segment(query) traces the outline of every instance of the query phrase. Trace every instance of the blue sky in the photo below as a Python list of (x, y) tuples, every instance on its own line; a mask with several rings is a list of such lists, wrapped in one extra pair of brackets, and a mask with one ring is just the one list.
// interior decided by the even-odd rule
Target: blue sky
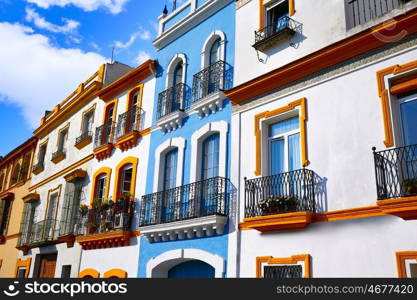
[(134, 67), (150, 57), (154, 57), (155, 51), (152, 46), (152, 40), (156, 37), (158, 17), (166, 4), (171, 11), (171, 0), (0, 0), (0, 58), (0, 156), (6, 154), (31, 136), (45, 110), (50, 109), (72, 92), (82, 82), (97, 70), (100, 65), (110, 59), (113, 47), (115, 47), (115, 60), (122, 62)]

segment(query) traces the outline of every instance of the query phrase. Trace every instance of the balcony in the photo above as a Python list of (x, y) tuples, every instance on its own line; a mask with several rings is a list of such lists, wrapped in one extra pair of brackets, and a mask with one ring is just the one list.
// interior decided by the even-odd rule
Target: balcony
[(115, 123), (113, 122), (108, 122), (103, 125), (96, 128), (96, 130), (94, 142), (94, 153), (96, 158), (100, 161), (105, 159), (109, 157), (110, 156), (113, 149), (113, 140)]
[(249, 180), (245, 179), (245, 216), (244, 225), (245, 229), (255, 229), (263, 232), (290, 229), (300, 229), (309, 225), (316, 210), (315, 191), (315, 179), (317, 175), (313, 171), (306, 169), (301, 169), (293, 171), (270, 176), (262, 177)]
[(401, 8), (404, 4), (412, 0), (346, 0), (346, 19), (347, 29), (350, 29), (362, 24), (364, 24), (372, 20), (380, 17), (386, 14), (395, 9)]
[(134, 211), (134, 202), (127, 198), (125, 199), (120, 199), (116, 202), (105, 202), (102, 204), (89, 209), (87, 207), (83, 208), (81, 206), (77, 223), (75, 226), (75, 231), (78, 236), (75, 240), (81, 245), (84, 250), (115, 247), (128, 246), (130, 243), (130, 239), (133, 234), (131, 230), (131, 224)]
[(417, 145), (411, 145), (377, 152), (373, 147), (377, 192), (378, 204), (385, 213), (396, 215), (407, 220), (417, 218)]
[(75, 147), (80, 150), (92, 142), (92, 137), (93, 135), (91, 131), (85, 131), (87, 132), (83, 132), (80, 136), (76, 138)]
[(193, 86), (192, 90), (193, 102), (191, 106), (192, 110), (196, 111), (200, 118), (210, 113), (214, 113), (218, 110), (223, 110), (224, 93), (223, 92), (226, 88), (226, 82), (227, 72), (226, 68), (227, 64), (223, 61), (218, 61), (202, 70), (193, 76)]
[(172, 189), (143, 196), (139, 222), (140, 232), (151, 242), (182, 240), (186, 238), (191, 239), (197, 237), (212, 236), (215, 234), (219, 235), (223, 234), (225, 225), (227, 221), (230, 188), (228, 179), (220, 177), (216, 177), (186, 185)]
[(34, 164), (32, 168), (32, 172), (36, 175), (40, 173), (44, 170), (44, 162), (42, 161), (37, 162), (39, 163)]
[(64, 149), (58, 149), (57, 151), (52, 154), (52, 156), (51, 161), (56, 164), (65, 159), (66, 155), (66, 153)]
[(158, 95), (157, 118), (157, 123), (163, 132), (169, 132), (183, 126), (182, 125), (182, 120), (184, 116), (184, 105), (187, 86), (183, 83), (180, 83), (162, 92)]
[(137, 141), (140, 136), (140, 131), (143, 130), (143, 125), (144, 113), (142, 109), (137, 109), (139, 107), (135, 106), (123, 114), (119, 115), (118, 122), (116, 128), (116, 141), (115, 146), (123, 151), (125, 151), (136, 146)]
[(298, 32), (301, 32), (302, 24), (294, 20), (287, 16), (284, 16), (277, 20), (277, 22), (267, 26), (255, 32), (255, 42), (252, 46), (257, 50), (263, 52), (279, 43), (289, 39), (293, 36)]

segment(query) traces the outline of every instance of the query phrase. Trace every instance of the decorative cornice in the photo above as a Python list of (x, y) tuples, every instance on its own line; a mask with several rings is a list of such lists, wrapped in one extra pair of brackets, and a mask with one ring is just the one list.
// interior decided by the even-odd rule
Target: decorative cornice
[(68, 182), (72, 182), (76, 180), (80, 180), (85, 178), (87, 175), (87, 171), (82, 169), (77, 169), (73, 171), (65, 176), (64, 175), (64, 179)]
[(85, 250), (119, 247), (128, 246), (130, 245), (130, 240), (134, 233), (130, 231), (124, 231), (121, 230), (117, 231), (105, 233), (77, 237), (76, 240), (81, 246), (83, 250)]

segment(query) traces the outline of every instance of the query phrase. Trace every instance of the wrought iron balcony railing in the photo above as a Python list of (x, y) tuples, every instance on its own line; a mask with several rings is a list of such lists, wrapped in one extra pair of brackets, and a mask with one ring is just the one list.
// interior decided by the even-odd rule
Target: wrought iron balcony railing
[(285, 38), (294, 34), (300, 31), (302, 24), (294, 20), (287, 16), (283, 16), (273, 23), (255, 32), (255, 44), (253, 45), (256, 49), (263, 50), (264, 45), (274, 40), (278, 40), (282, 38)]
[(29, 246), (32, 245), (36, 245), (51, 242), (57, 239), (58, 235), (58, 225), (59, 223), (54, 219), (47, 219), (42, 221), (35, 223), (31, 226), (30, 237), (29, 235), (28, 242)]
[(346, 0), (346, 18), (347, 28), (349, 29), (368, 22), (369, 21), (376, 18), (388, 13), (393, 10), (401, 7), (405, 3), (412, 1), (410, 0)]
[(65, 156), (66, 152), (65, 149), (58, 149), (57, 151), (52, 154), (52, 160), (53, 160), (61, 156)]
[(312, 171), (307, 169), (301, 169), (293, 171), (270, 176), (262, 177), (249, 180), (245, 179), (245, 218), (286, 213), (307, 211), (312, 212), (316, 212), (315, 193), (315, 178), (316, 174)]
[(230, 189), (227, 178), (218, 177), (215, 177), (205, 180), (185, 185), (171, 189), (143, 196), (139, 219), (140, 227), (173, 222), (213, 215), (219, 215), (226, 216), (229, 199)]
[(282, 266), (265, 266), (264, 269), (264, 278), (274, 279), (293, 278), (302, 278), (303, 276), (302, 272), (303, 270), (301, 265), (284, 265)]
[(88, 139), (92, 139), (92, 132), (90, 131), (86, 131), (84, 132), (80, 135), (80, 136), (76, 138), (75, 145), (77, 145), (84, 141)]
[(417, 196), (417, 144), (393, 149), (376, 152), (373, 147), (376, 179), (377, 192), (378, 200), (384, 200), (386, 199), (413, 196)]
[(180, 83), (162, 92), (158, 96), (157, 119), (159, 119), (172, 113), (176, 111), (184, 109), (185, 96), (186, 90), (186, 86), (184, 83)]
[(96, 128), (94, 144), (94, 149), (96, 149), (104, 145), (108, 144), (112, 144), (113, 142), (114, 127), (115, 123), (110, 121)]
[(211, 94), (224, 89), (226, 63), (220, 60), (216, 62), (204, 69), (199, 72), (193, 76), (193, 88), (192, 86), (193, 103)]
[(139, 131), (143, 129), (142, 123), (143, 116), (144, 114), (142, 109), (138, 109), (138, 108), (139, 107), (135, 106), (134, 107), (122, 114), (120, 114), (118, 120), (116, 128), (116, 139), (122, 138), (124, 136), (134, 131)]
[(130, 231), (131, 229), (132, 218), (134, 213), (134, 201), (127, 199), (120, 199), (114, 203), (104, 203), (98, 207), (82, 210), (79, 211), (78, 218), (74, 228), (77, 235), (85, 235), (98, 234), (120, 230), (126, 231)]

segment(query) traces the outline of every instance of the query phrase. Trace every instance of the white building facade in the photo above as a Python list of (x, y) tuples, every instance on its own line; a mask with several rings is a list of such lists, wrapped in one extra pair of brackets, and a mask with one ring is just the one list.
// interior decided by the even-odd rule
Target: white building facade
[[(302, 1), (298, 0), (270, 1), (237, 1), (236, 24), (235, 87), (225, 94), (233, 102), (232, 123), (232, 156), (231, 179), (239, 194), (239, 236), (235, 253), (238, 258), (237, 277), (261, 277), (278, 278), (303, 277), (417, 277), (417, 235), (415, 230), (417, 215), (417, 170), (416, 165), (417, 145), (417, 89), (416, 32), (417, 1)], [(367, 2), (365, 10), (361, 2)]]

